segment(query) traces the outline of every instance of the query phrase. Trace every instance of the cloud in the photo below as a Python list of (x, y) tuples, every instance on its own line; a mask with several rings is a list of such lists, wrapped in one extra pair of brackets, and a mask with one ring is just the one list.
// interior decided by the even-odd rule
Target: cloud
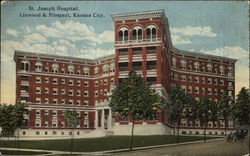
[(61, 38), (75, 42), (76, 41), (84, 41), (84, 40), (93, 42), (92, 45), (107, 43), (113, 43), (114, 41), (114, 32), (112, 31), (105, 31), (99, 34), (97, 34), (94, 30), (92, 26), (88, 26), (88, 25), (77, 22), (71, 21), (67, 21), (64, 23), (58, 22), (60, 21), (55, 21), (49, 26), (43, 25), (39, 25), (35, 27), (35, 31), (38, 33), (44, 34), (47, 38)]
[(27, 42), (34, 43), (39, 42), (40, 43), (47, 42), (47, 39), (43, 36), (37, 33), (33, 33), (31, 34), (27, 34), (29, 35), (24, 36), (25, 41)]
[(80, 50), (80, 54), (75, 56), (78, 57), (79, 57), (91, 59), (100, 57), (108, 55), (115, 54), (115, 50), (113, 48), (105, 50), (103, 49), (98, 48), (94, 49), (82, 49)]
[(212, 32), (212, 28), (209, 26), (193, 26), (195, 27), (190, 26), (186, 26), (184, 27), (174, 28), (170, 28), (171, 34), (177, 34), (185, 36), (199, 36), (212, 37), (216, 37), (217, 35), (216, 33)]
[(249, 56), (249, 52), (246, 50), (242, 48), (237, 46), (233, 47), (226, 46), (222, 48), (217, 48), (213, 50), (200, 50), (200, 52), (207, 54), (209, 54), (221, 56), (233, 58), (238, 59), (248, 58)]
[(185, 39), (178, 35), (171, 35), (171, 38), (174, 45), (183, 44), (191, 44), (192, 43), (189, 39)]
[(6, 33), (12, 35), (16, 37), (18, 36), (18, 32), (16, 30), (12, 29), (7, 29)]

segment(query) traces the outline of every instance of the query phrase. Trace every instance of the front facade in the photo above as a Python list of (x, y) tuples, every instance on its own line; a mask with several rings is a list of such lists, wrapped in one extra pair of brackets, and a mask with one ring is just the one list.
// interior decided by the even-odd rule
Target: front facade
[[(27, 105), (27, 116), (25, 120), (25, 124), (21, 135), (30, 135), (37, 136), (52, 135), (56, 136), (71, 135), (63, 116), (63, 111), (69, 109), (73, 109), (78, 111), (81, 118), (77, 128), (77, 135), (82, 136), (86, 136), (89, 134), (97, 134), (98, 130), (105, 131), (105, 135), (108, 131), (116, 135), (123, 135), (130, 134), (130, 130), (131, 122), (129, 117), (112, 116), (111, 110), (108, 105), (109, 97), (114, 87), (126, 77), (131, 70), (135, 71), (143, 77), (145, 81), (151, 85), (162, 97), (167, 99), (168, 94), (172, 86), (179, 85), (184, 89), (187, 94), (192, 96), (197, 100), (205, 96), (217, 101), (222, 93), (227, 92), (230, 97), (234, 100), (235, 81), (234, 72), (236, 60), (228, 58), (185, 51), (174, 48), (172, 43), (167, 19), (163, 10), (115, 15), (112, 16), (114, 22), (115, 34), (115, 55), (111, 55), (93, 60), (32, 53), (28, 52), (16, 51), (14, 59), (16, 63), (16, 72), (17, 76), (16, 83), (16, 102), (25, 102)], [(156, 119), (145, 119), (140, 121), (136, 121), (136, 127), (135, 134), (147, 135), (148, 134), (167, 134), (173, 132), (173, 128), (169, 123), (164, 110), (158, 110), (158, 114)], [(199, 121), (189, 121), (183, 118), (181, 122), (181, 133), (198, 134), (202, 134), (202, 128), (199, 124)], [(208, 124), (208, 134), (223, 134), (225, 125), (229, 127), (228, 130), (233, 130), (233, 126), (231, 122), (225, 123), (222, 121)]]

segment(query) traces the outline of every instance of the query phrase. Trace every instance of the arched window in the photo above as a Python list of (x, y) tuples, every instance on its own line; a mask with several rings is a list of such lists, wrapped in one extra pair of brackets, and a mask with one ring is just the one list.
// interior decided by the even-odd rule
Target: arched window
[(58, 73), (58, 71), (59, 65), (57, 64), (53, 64), (52, 67), (52, 72), (54, 73)]
[(138, 26), (137, 26), (133, 28), (132, 37), (133, 35), (133, 41), (137, 42), (141, 42), (142, 40), (142, 28)]
[(175, 69), (176, 67), (176, 63), (177, 61), (175, 57), (173, 57), (172, 60), (172, 65)]
[(28, 61), (22, 61), (21, 64), (21, 70), (25, 71), (29, 71), (30, 69), (30, 65)]
[(151, 25), (147, 27), (146, 31), (146, 35), (147, 41), (156, 41), (157, 35), (156, 27), (153, 25)]
[(119, 39), (118, 37), (119, 40), (119, 43), (127, 43), (128, 41), (128, 29), (124, 27), (120, 29), (118, 35), (119, 35)]
[(41, 72), (42, 70), (42, 63), (40, 62), (36, 62), (35, 66), (35, 70), (38, 72)]
[(221, 65), (220, 68), (220, 75), (224, 75), (225, 71), (225, 69), (223, 65)]
[(73, 65), (69, 65), (68, 68), (68, 73), (70, 74), (74, 74), (74, 66)]
[(87, 75), (85, 76), (89, 75), (89, 67), (84, 67), (83, 70), (83, 75)]
[(207, 72), (212, 73), (212, 66), (209, 62), (209, 64), (207, 64)]
[(106, 64), (102, 66), (103, 72), (103, 74), (108, 74), (108, 71), (109, 65)]
[(110, 72), (114, 72), (115, 70), (115, 63), (111, 63), (110, 66)]
[(94, 69), (94, 73), (97, 74), (99, 73), (99, 67), (95, 67)]
[(194, 63), (195, 71), (199, 71), (200, 70), (200, 66), (199, 62), (196, 62)]
[(185, 60), (181, 60), (181, 69), (186, 70), (186, 61)]

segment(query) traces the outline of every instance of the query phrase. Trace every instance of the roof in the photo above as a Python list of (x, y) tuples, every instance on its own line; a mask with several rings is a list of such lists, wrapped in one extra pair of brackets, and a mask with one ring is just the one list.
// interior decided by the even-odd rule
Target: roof
[(77, 57), (65, 56), (56, 55), (52, 54), (46, 54), (42, 53), (30, 52), (25, 51), (15, 50), (14, 57), (14, 61), (16, 60), (16, 56), (19, 55), (38, 57), (50, 58), (55, 59), (61, 59), (65, 60), (74, 61), (85, 62), (94, 63), (108, 59), (112, 59), (115, 58), (115, 54), (113, 54), (101, 57), (94, 59), (89, 59)]

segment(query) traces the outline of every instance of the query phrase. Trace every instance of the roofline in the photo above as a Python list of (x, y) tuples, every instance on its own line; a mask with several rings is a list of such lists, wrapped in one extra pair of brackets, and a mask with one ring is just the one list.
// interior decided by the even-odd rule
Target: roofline
[(217, 59), (229, 61), (234, 63), (239, 59), (237, 59), (226, 57), (214, 55), (201, 53), (202, 52), (193, 52), (184, 50), (180, 50), (174, 47), (171, 47), (171, 49), (175, 52), (179, 54), (190, 56), (199, 57), (207, 59)]
[[(164, 9), (159, 9), (161, 10), (156, 10), (146, 11), (127, 13), (115, 14), (111, 15), (111, 16), (114, 22), (115, 21), (125, 19), (137, 19), (142, 17), (140, 16), (150, 16), (150, 15), (154, 17), (154, 16), (157, 17), (162, 17), (162, 15), (164, 19), (165, 17), (166, 19)], [(160, 16), (158, 15), (156, 15), (156, 13), (160, 14)]]
[(72, 61), (78, 61), (83, 62), (96, 63), (103, 60), (107, 59), (111, 59), (115, 58), (115, 54), (112, 54), (101, 57), (99, 57), (95, 59), (88, 59), (75, 57), (69, 56), (62, 56), (51, 54), (38, 53), (34, 52), (29, 52), (25, 51), (15, 50), (14, 55), (14, 56), (13, 60), (16, 61), (16, 56), (20, 54), (31, 56), (38, 57), (45, 57), (45, 58), (47, 57), (52, 58), (50, 57), (57, 59), (62, 59)]

